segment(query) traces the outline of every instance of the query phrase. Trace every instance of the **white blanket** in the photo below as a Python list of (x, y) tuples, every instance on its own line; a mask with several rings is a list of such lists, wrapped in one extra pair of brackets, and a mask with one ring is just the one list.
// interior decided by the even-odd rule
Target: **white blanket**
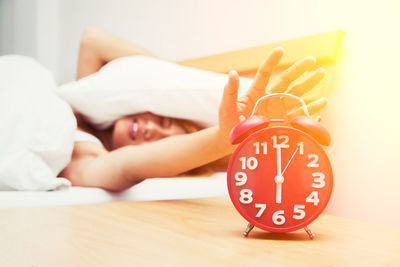
[(73, 146), (73, 139), (76, 126), (76, 120), (69, 105), (58, 97), (54, 92), (56, 87), (52, 74), (31, 58), (13, 55), (0, 57), (0, 123), (1, 127), (0, 144), (0, 190), (51, 190), (70, 186), (70, 182), (62, 178), (56, 178), (57, 175), (69, 162)]

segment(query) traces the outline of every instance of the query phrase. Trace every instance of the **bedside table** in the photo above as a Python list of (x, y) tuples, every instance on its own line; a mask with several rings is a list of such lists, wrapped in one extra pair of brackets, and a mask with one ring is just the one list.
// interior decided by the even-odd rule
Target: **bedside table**
[(322, 215), (313, 222), (311, 226), (316, 236), (314, 240), (310, 240), (307, 234), (302, 230), (289, 233), (270, 233), (255, 228), (246, 239), (242, 234), (247, 224), (236, 211), (228, 198), (173, 200), (144, 202), (118, 202), (99, 204), (36, 208), (0, 209), (0, 266), (170, 266), (295, 266), (309, 265), (328, 266), (400, 266), (400, 228), (375, 224), (326, 215)]

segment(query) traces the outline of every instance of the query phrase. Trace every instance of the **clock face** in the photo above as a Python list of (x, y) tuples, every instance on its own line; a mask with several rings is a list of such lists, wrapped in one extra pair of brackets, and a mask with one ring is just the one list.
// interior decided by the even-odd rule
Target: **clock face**
[(237, 148), (231, 157), (228, 169), (228, 189), (232, 202), (241, 215), (252, 224), (262, 229), (277, 232), (293, 231), (308, 225), (323, 211), (329, 200), (332, 189), (332, 170), (328, 157), (317, 141), (307, 134), (296, 129), (281, 126), (279, 127), (271, 127), (260, 130), (247, 137)]

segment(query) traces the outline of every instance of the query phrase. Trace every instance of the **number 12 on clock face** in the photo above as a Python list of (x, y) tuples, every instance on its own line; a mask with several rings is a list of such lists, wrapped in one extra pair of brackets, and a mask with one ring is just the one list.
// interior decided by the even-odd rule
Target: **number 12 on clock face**
[(241, 143), (232, 155), (228, 169), (228, 191), (234, 205), (241, 215), (252, 224), (263, 229), (273, 231), (292, 231), (303, 227), (309, 224), (322, 212), (329, 200), (332, 189), (332, 170), (326, 154), (320, 145), (310, 136), (305, 133), (295, 129), (283, 126), (266, 128), (251, 135)]

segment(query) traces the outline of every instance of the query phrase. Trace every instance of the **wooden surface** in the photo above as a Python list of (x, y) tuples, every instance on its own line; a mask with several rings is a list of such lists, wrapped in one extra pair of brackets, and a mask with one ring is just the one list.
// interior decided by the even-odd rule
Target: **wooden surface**
[(234, 266), (400, 266), (400, 228), (386, 226), (323, 215), (311, 225), (317, 237), (311, 241), (303, 230), (283, 234), (271, 233), (254, 229), (246, 239), (241, 235), (246, 225), (245, 221), (237, 213), (229, 199), (221, 198), (208, 199), (141, 202), (119, 202), (101, 204), (22, 209), (0, 209), (0, 266)]
[(224, 53), (177, 62), (182, 65), (217, 72), (226, 73), (232, 70), (236, 70), (241, 74), (245, 74), (255, 72), (265, 58), (269, 51), (278, 46), (285, 48), (285, 54), (278, 66), (281, 70), (291, 65), (299, 59), (311, 55), (316, 57), (318, 65), (329, 63), (334, 63), (338, 59), (341, 43), (344, 35), (344, 31), (334, 31), (278, 42)]

